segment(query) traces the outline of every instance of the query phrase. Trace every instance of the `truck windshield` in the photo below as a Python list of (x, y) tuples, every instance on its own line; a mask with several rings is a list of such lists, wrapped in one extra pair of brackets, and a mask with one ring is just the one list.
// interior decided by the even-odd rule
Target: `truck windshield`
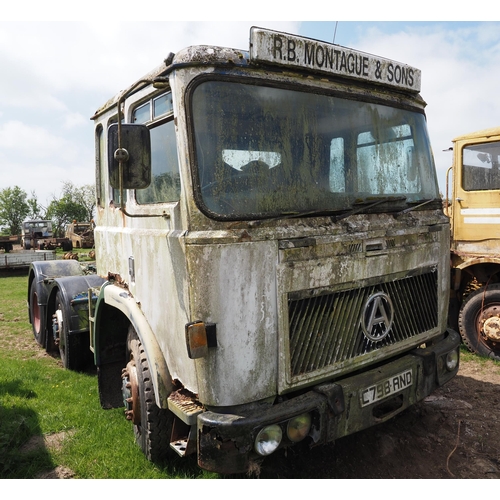
[[(383, 105), (287, 89), (224, 81), (205, 81), (196, 87), (191, 98), (196, 149), (196, 169), (194, 179), (200, 208), (209, 215), (225, 218), (263, 218), (303, 212), (348, 210), (356, 202), (390, 196), (413, 202), (439, 197), (424, 114)], [(401, 209), (400, 204), (386, 209)]]

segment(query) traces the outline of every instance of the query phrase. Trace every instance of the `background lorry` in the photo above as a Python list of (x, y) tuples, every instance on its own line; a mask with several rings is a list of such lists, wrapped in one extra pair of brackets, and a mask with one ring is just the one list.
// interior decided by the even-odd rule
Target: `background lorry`
[(29, 314), (36, 340), (48, 349), (59, 349), (65, 367), (83, 370), (91, 351), (96, 367), (101, 405), (105, 408), (125, 405), (125, 415), (132, 423), (138, 444), (150, 460), (195, 454), (201, 468), (224, 473), (242, 472), (278, 449), (304, 443), (317, 446), (388, 420), (453, 378), (458, 371), (460, 336), (447, 327), (449, 280), (449, 219), (443, 214), (420, 90), (420, 70), (407, 65), (331, 44), (252, 27), (249, 51), (197, 45), (169, 55), (162, 65), (99, 108), (95, 114), (97, 214), (95, 232), (96, 274), (86, 274), (77, 262), (33, 263), (28, 282)]
[[(497, 127), (460, 136), (453, 140), (453, 164), (448, 173), (453, 172), (451, 197), (446, 212), (451, 220), (451, 285), (449, 321), (460, 333), (463, 340), (468, 349), (478, 354), (500, 360), (500, 128)], [(447, 200), (448, 196), (449, 175), (447, 175)]]
[(62, 238), (54, 237), (52, 225), (52, 221), (48, 220), (29, 220), (22, 223), (22, 245), (25, 250), (35, 249), (40, 250), (53, 250), (57, 248), (61, 248), (65, 251), (73, 250), (71, 240), (66, 237)]
[(19, 236), (8, 236), (0, 235), (0, 249), (3, 249), (5, 253), (7, 253), (13, 250), (14, 246), (14, 245), (19, 243)]

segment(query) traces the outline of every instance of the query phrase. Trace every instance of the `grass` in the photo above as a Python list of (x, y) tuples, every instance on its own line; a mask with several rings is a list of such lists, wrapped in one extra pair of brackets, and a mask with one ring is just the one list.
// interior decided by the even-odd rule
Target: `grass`
[[(91, 248), (72, 248), (74, 249), (70, 252), (72, 253), (76, 253), (78, 255), (79, 259), (77, 259), (81, 262), (84, 262), (95, 261), (95, 258), (90, 258), (89, 253), (95, 250)], [(56, 258), (60, 259), (64, 258), (63, 257), (67, 252), (61, 249), (62, 248), (57, 248), (59, 249), (56, 249)]]
[(464, 362), (468, 361), (469, 362), (474, 361), (475, 365), (479, 367), (485, 371), (500, 373), (500, 361), (495, 360), (490, 358), (478, 356), (478, 355), (471, 352), (462, 343), (460, 350), (460, 360)]
[(23, 479), (41, 477), (48, 471), (60, 468), (70, 471), (70, 475), (75, 478), (218, 478), (217, 474), (211, 474), (198, 468), (194, 458), (177, 459), (158, 465), (148, 462), (135, 442), (131, 423), (124, 418), (122, 409), (104, 410), (100, 407), (95, 374), (71, 372), (63, 369), (59, 359), (48, 356), (34, 341), (29, 322), (26, 303), (27, 272), (0, 273), (0, 337), (2, 344), (0, 351), (0, 478), (12, 478)]

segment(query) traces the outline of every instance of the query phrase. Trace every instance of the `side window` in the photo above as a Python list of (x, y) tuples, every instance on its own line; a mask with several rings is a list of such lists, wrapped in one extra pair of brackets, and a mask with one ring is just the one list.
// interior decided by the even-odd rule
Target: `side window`
[(462, 152), (463, 176), (462, 184), (464, 190), (469, 191), (492, 190), (500, 189), (500, 142), (489, 143), (472, 145), (465, 147)]
[(136, 190), (136, 199), (139, 204), (143, 204), (178, 201), (180, 197), (180, 177), (173, 114), (172, 98), (171, 93), (167, 93), (151, 100), (135, 109), (132, 116), (132, 122), (150, 124), (151, 140), (152, 182), (148, 188)]

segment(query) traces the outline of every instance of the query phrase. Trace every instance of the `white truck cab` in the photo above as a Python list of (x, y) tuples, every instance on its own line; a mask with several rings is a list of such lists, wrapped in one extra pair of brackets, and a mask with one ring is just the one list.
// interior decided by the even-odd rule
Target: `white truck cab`
[[(458, 371), (459, 335), (446, 327), (449, 275), (449, 223), (442, 210), (420, 89), (421, 71), (410, 66), (327, 43), (253, 27), (248, 51), (208, 46), (189, 47), (167, 58), (163, 64), (95, 112), (97, 205), (95, 236), (97, 274), (103, 281), (88, 294), (90, 345), (97, 368), (102, 406), (109, 407), (125, 403), (127, 418), (132, 419), (138, 443), (149, 458), (156, 460), (173, 451), (183, 456), (195, 453), (200, 467), (223, 473), (245, 472), (253, 462), (279, 449), (303, 441), (316, 446), (387, 420), (450, 380)], [(63, 327), (54, 330), (64, 337)]]

